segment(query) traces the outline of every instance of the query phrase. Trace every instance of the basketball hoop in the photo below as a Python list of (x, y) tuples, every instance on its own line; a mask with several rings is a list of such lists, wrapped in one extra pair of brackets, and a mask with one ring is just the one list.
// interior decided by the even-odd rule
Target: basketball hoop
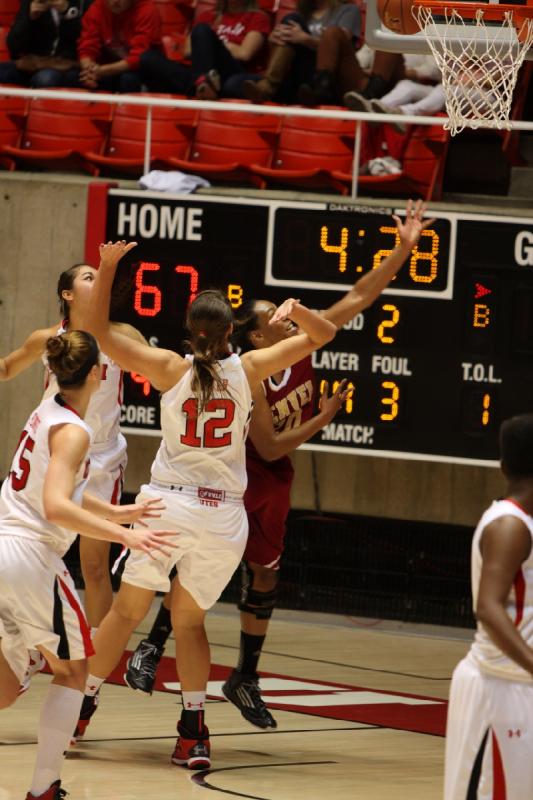
[(446, 2), (415, 0), (412, 13), (426, 39), (441, 72), (449, 120), (445, 126), (454, 135), (466, 128), (484, 127), (502, 129), (511, 127), (509, 120), (513, 95), (519, 70), (533, 41), (533, 7), (489, 4), (463, 3), (454, 6)]

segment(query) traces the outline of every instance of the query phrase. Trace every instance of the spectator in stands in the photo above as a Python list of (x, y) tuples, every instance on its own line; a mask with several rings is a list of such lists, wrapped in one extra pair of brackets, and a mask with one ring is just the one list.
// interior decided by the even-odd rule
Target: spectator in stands
[[(375, 98), (370, 100), (355, 91), (347, 92), (344, 97), (344, 101), (347, 107), (355, 111), (417, 115), (431, 115), (442, 111), (445, 106), (445, 96), (441, 81), (441, 75), (435, 60), (432, 55), (413, 55), (404, 55), (405, 67), (405, 78), (399, 81), (394, 88), (379, 99)], [(406, 125), (400, 122), (393, 124), (398, 132), (405, 132)]]
[(80, 66), (79, 83), (86, 88), (123, 92), (140, 92), (142, 87), (140, 72), (140, 56), (150, 50), (160, 51), (161, 45), (161, 22), (158, 10), (153, 0), (95, 0), (88, 11), (84, 16), (78, 48)]
[(0, 64), (0, 83), (27, 86), (40, 89), (54, 87), (68, 87), (77, 85), (77, 42), (81, 29), (82, 16), (90, 4), (91, 0), (21, 0), (21, 5), (7, 37), (7, 45), (12, 60)]
[(220, 94), (231, 97), (242, 97), (242, 85), (249, 73), (260, 72), (266, 65), (266, 46), (271, 22), (265, 13), (257, 9), (255, 0), (217, 0), (216, 7), (201, 14), (192, 30), (186, 54), (191, 60), (191, 67), (171, 61), (158, 53), (147, 53), (142, 59), (143, 73), (151, 89), (176, 93), (194, 94), (201, 100), (216, 100)]
[[(273, 99), (283, 102), (296, 102), (299, 98), (299, 89), (304, 83), (314, 95), (313, 101), (330, 102), (335, 95), (335, 76), (346, 69), (348, 60), (352, 66), (355, 61), (354, 51), (358, 44), (361, 33), (361, 19), (358, 7), (348, 1), (338, 0), (298, 0), (297, 11), (286, 15), (280, 24), (276, 25), (269, 38), (272, 48), (267, 70), (259, 80), (252, 76), (243, 84), (246, 97), (258, 103)], [(328, 60), (318, 69), (317, 52), (322, 40), (327, 43)]]

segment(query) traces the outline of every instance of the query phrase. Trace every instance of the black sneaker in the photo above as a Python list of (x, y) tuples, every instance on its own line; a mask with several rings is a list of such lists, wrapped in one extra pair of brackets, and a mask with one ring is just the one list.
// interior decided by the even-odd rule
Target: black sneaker
[(255, 726), (264, 729), (277, 727), (277, 723), (268, 710), (261, 696), (258, 677), (254, 675), (245, 675), (234, 671), (222, 687), (222, 691), (227, 700), (236, 706), (246, 720)]
[(159, 648), (148, 640), (142, 640), (138, 645), (134, 652), (127, 662), (127, 670), (124, 676), (124, 680), (130, 688), (140, 690), (151, 695), (155, 683), (156, 671), (164, 651), (163, 648)]
[(99, 700), (99, 693), (93, 696), (85, 695), (82, 702), (79, 719), (72, 737), (71, 738), (71, 744), (74, 745), (83, 738), (90, 721), (98, 706)]

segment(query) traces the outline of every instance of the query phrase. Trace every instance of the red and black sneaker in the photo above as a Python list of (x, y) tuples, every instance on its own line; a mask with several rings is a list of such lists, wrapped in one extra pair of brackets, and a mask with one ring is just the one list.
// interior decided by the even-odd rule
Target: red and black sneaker
[(66, 790), (61, 788), (61, 784), (59, 780), (57, 780), (51, 785), (47, 791), (40, 795), (36, 796), (29, 791), (26, 796), (26, 800), (64, 800), (65, 796), (68, 794)]
[(98, 692), (95, 696), (85, 695), (83, 699), (78, 722), (71, 740), (71, 744), (74, 744), (83, 738), (92, 716), (98, 706), (99, 698), (99, 694)]
[(173, 754), (171, 758), (172, 763), (191, 769), (209, 769), (211, 764), (210, 755), (209, 729), (204, 725), (201, 736), (193, 735), (183, 726), (181, 722), (178, 722), (177, 728), (179, 736), (178, 736)]

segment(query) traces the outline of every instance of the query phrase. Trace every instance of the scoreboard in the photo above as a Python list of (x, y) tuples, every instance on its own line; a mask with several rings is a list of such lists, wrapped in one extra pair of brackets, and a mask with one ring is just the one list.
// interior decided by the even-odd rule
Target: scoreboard
[[(327, 380), (331, 386), (346, 378), (353, 392), (338, 416), (305, 446), (316, 450), (494, 466), (498, 457), (498, 427), (504, 418), (533, 409), (533, 219), (437, 212), (436, 222), (424, 234), (396, 278), (371, 307), (356, 316), (313, 359), (319, 384)], [(118, 239), (137, 240), (138, 246), (129, 257), (132, 287), (118, 319), (131, 323), (154, 345), (179, 350), (186, 335), (183, 324), (187, 306), (197, 292), (210, 287), (222, 288), (236, 311), (249, 298), (279, 301), (293, 295), (315, 310), (329, 307), (365, 272), (377, 268), (399, 240), (392, 213), (402, 214), (402, 208), (370, 208), (339, 203), (295, 202), (204, 196), (181, 196), (104, 188), (90, 189), (87, 252), (94, 254), (98, 242)], [(159, 397), (144, 376), (134, 373), (126, 376), (122, 424), (125, 431), (147, 435), (159, 435)]]

